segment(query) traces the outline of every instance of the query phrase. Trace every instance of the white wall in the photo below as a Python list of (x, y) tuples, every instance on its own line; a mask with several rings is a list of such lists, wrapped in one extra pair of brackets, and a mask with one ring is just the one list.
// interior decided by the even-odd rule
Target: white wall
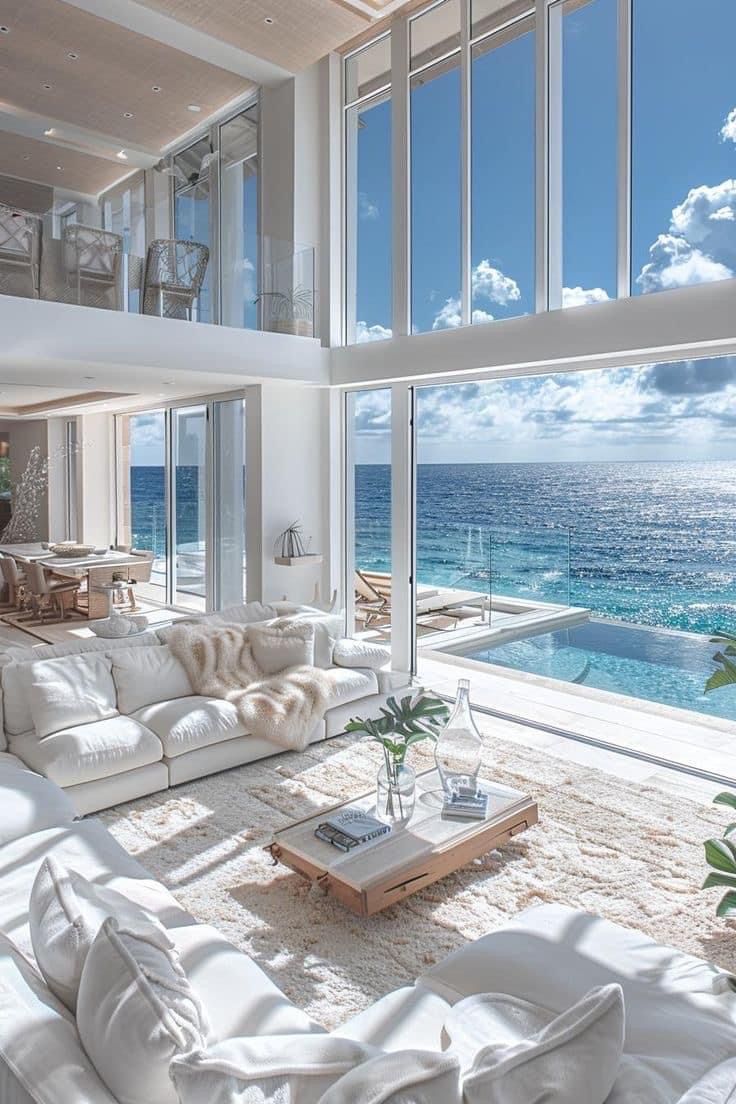
[[(328, 488), (324, 481), (329, 462), (330, 438), (329, 420), (330, 396), (325, 389), (269, 384), (258, 388), (259, 395), (249, 395), (251, 418), (260, 417), (260, 428), (249, 420), (247, 430), (247, 469), (249, 481), (249, 508), (246, 522), (249, 598), (260, 597), (267, 601), (286, 597), (295, 601), (310, 601), (318, 580), (324, 597), (328, 594), (331, 582), (330, 545), (331, 512)], [(312, 538), (310, 550), (324, 555), (322, 566), (284, 567), (274, 564), (274, 542), (280, 533), (294, 522), (302, 523), (305, 536)]]
[(112, 416), (107, 414), (87, 414), (77, 418), (78, 439), (81, 443), (77, 458), (77, 466), (80, 473), (78, 506), (79, 524), (78, 540), (99, 547), (107, 547), (113, 542), (115, 534), (115, 514), (114, 421)]

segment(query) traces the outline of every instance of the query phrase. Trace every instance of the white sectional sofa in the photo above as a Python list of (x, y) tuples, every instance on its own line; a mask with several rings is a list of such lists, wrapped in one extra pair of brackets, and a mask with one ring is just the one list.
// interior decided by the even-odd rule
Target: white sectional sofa
[[(471, 994), (492, 992), (542, 1004), (551, 1014), (565, 1010), (592, 987), (616, 982), (623, 991), (626, 1023), (623, 1053), (609, 1104), (724, 1104), (736, 1094), (736, 998), (729, 979), (709, 964), (591, 916), (552, 904), (527, 911), (512, 923), (460, 949), (421, 978), (389, 994), (330, 1034), (292, 1004), (249, 957), (239, 952), (210, 925), (198, 923), (94, 819), (76, 820), (72, 800), (57, 786), (5, 754), (0, 765), (0, 1100), (5, 1104), (114, 1104), (118, 1098), (105, 1086), (81, 1044), (74, 1017), (57, 1002), (35, 969), (29, 922), (30, 892), (42, 862), (49, 856), (98, 885), (111, 888), (142, 905), (166, 927), (189, 983), (208, 1016), (210, 1046), (239, 1038), (289, 1037), (275, 1048), (285, 1066), (299, 1067), (303, 1060), (299, 1042), (308, 1036), (352, 1040), (383, 1052), (442, 1051), (448, 1046), (447, 1025), (453, 1006)], [(717, 1066), (730, 1087), (726, 1095), (692, 1087)], [(592, 1104), (564, 1094), (527, 1098), (562, 1104)], [(214, 1100), (289, 1100), (293, 1097), (235, 1095), (206, 1098)], [(422, 1094), (401, 1096), (402, 1103), (438, 1099)], [(398, 1098), (357, 1095), (349, 1103)]]
[[(0, 751), (9, 751), (29, 767), (56, 783), (69, 794), (77, 813), (85, 814), (206, 775), (278, 753), (283, 749), (245, 732), (232, 703), (194, 694), (182, 666), (173, 659), (167, 644), (170, 627), (128, 639), (79, 641), (71, 644), (9, 649), (1, 655), (2, 681)], [(310, 743), (340, 734), (351, 715), (375, 712), (391, 692), (405, 682), (390, 671), (390, 651), (341, 638), (341, 618), (283, 602), (270, 606), (253, 603), (209, 615), (212, 620), (248, 623), (286, 615), (313, 618), (316, 628), (315, 665), (322, 667), (330, 686), (329, 708), (310, 736)], [(41, 710), (34, 684), (54, 678), (64, 683), (54, 709)], [(75, 681), (88, 692), (93, 687), (96, 698), (92, 708), (69, 708), (61, 699), (73, 695)], [(333, 645), (340, 639), (340, 664), (332, 662)]]

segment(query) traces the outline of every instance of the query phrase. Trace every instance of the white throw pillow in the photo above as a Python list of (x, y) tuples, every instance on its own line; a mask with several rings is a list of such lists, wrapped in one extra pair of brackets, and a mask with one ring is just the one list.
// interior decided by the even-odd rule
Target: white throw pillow
[(157, 940), (153, 927), (145, 937), (120, 928), (114, 919), (106, 919), (87, 955), (82, 975), (77, 1006), (77, 1024), (83, 1045), (98, 1073), (120, 1104), (178, 1104), (178, 1097), (168, 1073), (173, 1058), (205, 1046), (207, 1028), (205, 1016), (174, 951), (165, 943)]
[(276, 674), (288, 668), (299, 666), (313, 666), (314, 650), (314, 627), (306, 622), (297, 624), (286, 618), (281, 618), (273, 621), (249, 624), (247, 630), (253, 656), (257, 664), (265, 674)]
[(345, 1075), (324, 1094), (318, 1104), (414, 1104), (461, 1104), (460, 1063), (454, 1054), (416, 1050), (394, 1052), (377, 1056), (365, 1062)]
[(123, 926), (144, 933), (154, 926), (159, 938), (173, 946), (160, 923), (152, 914), (117, 891), (93, 884), (77, 872), (67, 869), (50, 855), (44, 861), (38, 871), (31, 890), (29, 908), (29, 928), (35, 959), (49, 987), (71, 1012), (75, 1010), (83, 967), (88, 953), (105, 919), (113, 915)]
[(73, 1017), (46, 987), (42, 979), (5, 934), (0, 934), (0, 1061), (7, 1069), (0, 1079), (3, 1104), (9, 1091), (11, 1100), (25, 1101), (29, 1098), (36, 1104), (59, 1104), (63, 1102), (80, 1104), (116, 1104), (83, 1049)]
[(299, 611), (284, 618), (295, 623), (308, 622), (314, 626), (314, 654), (313, 665), (320, 668), (327, 669), (333, 665), (333, 653), (336, 643), (344, 635), (345, 620), (343, 615), (327, 613), (316, 610), (307, 609)]
[(106, 654), (90, 653), (36, 662), (29, 665), (30, 695), (30, 708), (36, 733), (39, 739), (67, 728), (110, 718), (117, 713), (116, 692), (111, 673), (111, 658)]
[(128, 715), (145, 706), (167, 700), (190, 696), (194, 692), (185, 668), (166, 644), (142, 649), (119, 650), (112, 654), (112, 674), (117, 690), (117, 704), (119, 712)]
[[(265, 1036), (229, 1039), (213, 1046), (206, 1051), (175, 1058), (171, 1066), (171, 1076), (176, 1087), (180, 1104), (318, 1104), (325, 1092), (347, 1072), (376, 1053), (376, 1047), (331, 1035), (305, 1034), (289, 1036)], [(351, 1104), (356, 1104), (363, 1098), (353, 1097)]]
[(348, 638), (336, 640), (333, 651), (333, 663), (338, 666), (346, 668), (358, 668), (374, 670), (379, 670), (390, 663), (391, 657), (390, 649), (370, 641)]
[(532, 1104), (538, 1100), (549, 1104), (569, 1104), (573, 1101), (589, 1104), (603, 1104), (613, 1088), (622, 1054), (624, 1034), (624, 1010), (622, 989), (616, 984), (592, 990), (570, 1009), (556, 1016), (545, 1009), (516, 998), (499, 994), (470, 996), (454, 1006), (445, 1023), (445, 1030), (463, 1066), (463, 1104)]

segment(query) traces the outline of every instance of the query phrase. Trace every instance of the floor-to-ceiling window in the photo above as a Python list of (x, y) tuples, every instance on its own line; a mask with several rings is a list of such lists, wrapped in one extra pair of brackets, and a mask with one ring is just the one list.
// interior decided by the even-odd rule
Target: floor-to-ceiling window
[(245, 597), (246, 559), (245, 536), (246, 502), (245, 479), (245, 399), (240, 396), (210, 400), (194, 406), (177, 406), (164, 410), (117, 416), (116, 423), (117, 461), (117, 543), (155, 552), (151, 586), (140, 587), (141, 596), (182, 607), (202, 610), (242, 602)]
[(410, 22), (410, 101), (411, 323), (412, 333), (457, 327), (462, 323), (462, 272), (461, 193), (462, 180), (461, 119), (460, 0), (444, 1)]
[(258, 297), (260, 290), (259, 194), (259, 105), (255, 104), (220, 127), (219, 144), (220, 183), (219, 198), (220, 243), (221, 319), (223, 324), (253, 329), (258, 327)]
[(352, 608), (355, 631), (386, 640), (390, 637), (392, 599), (391, 452), (391, 389), (385, 388), (351, 393), (347, 396), (346, 468), (347, 484), (346, 504), (348, 541), (346, 590), (348, 595), (348, 609)]
[(345, 63), (346, 203), (346, 269), (347, 343), (380, 340), (392, 335), (392, 133), (390, 73), (391, 37), (387, 34), (368, 47), (347, 58)]

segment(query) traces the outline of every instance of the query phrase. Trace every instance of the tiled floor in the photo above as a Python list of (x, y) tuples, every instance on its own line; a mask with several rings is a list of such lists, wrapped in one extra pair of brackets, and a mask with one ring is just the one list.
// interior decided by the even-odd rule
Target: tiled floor
[[(454, 696), (458, 678), (469, 677), (471, 684), (471, 699), (474, 706), (513, 715), (518, 721), (494, 718), (500, 735), (526, 746), (537, 747), (558, 758), (595, 767), (617, 777), (651, 785), (687, 798), (708, 803), (725, 785), (721, 782), (708, 780), (625, 754), (624, 748), (736, 780), (736, 726), (727, 721), (684, 712), (599, 691), (568, 689), (564, 684), (518, 672), (507, 672), (482, 664), (426, 652), (420, 655), (418, 679), (439, 694)], [(586, 737), (610, 745), (605, 749), (585, 742)], [(561, 733), (572, 733), (577, 739)]]

